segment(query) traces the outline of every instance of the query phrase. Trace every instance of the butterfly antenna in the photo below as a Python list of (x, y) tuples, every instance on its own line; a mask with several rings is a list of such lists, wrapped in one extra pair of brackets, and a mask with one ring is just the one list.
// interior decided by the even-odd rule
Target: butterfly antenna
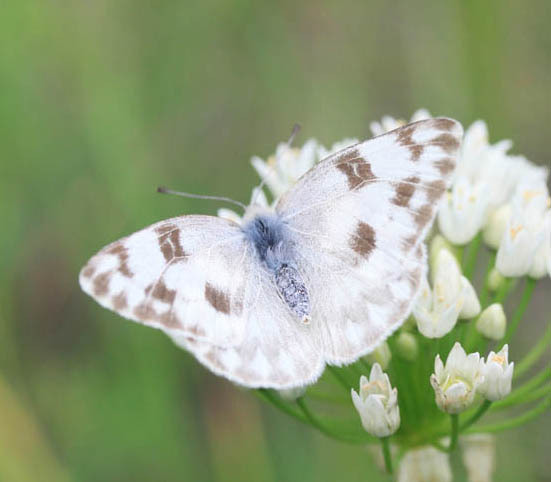
[(292, 129), (292, 131), (288, 141), (287, 142), (289, 148), (297, 135), (301, 128), (300, 124), (296, 123), (295, 123)]
[[(290, 147), (292, 143), (301, 129), (301, 128), (300, 124), (296, 123), (293, 126), (290, 136), (287, 142), (287, 146)], [(262, 189), (266, 183), (266, 179), (263, 179), (259, 186), (255, 188), (256, 192), (255, 196), (254, 197), (251, 202), (252, 205), (254, 205)], [(271, 166), (272, 170), (276, 168), (273, 166)]]
[(240, 207), (245, 211), (247, 208), (244, 204), (238, 201), (225, 197), (217, 196), (201, 195), (183, 192), (176, 191), (168, 189), (165, 187), (161, 186), (157, 188), (157, 192), (165, 194), (171, 194), (188, 198), (199, 199), (213, 200), (231, 203)]

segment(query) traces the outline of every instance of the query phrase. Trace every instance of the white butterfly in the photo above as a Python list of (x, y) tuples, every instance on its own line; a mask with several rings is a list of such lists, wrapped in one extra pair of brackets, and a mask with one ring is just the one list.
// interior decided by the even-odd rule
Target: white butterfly
[(435, 217), (438, 202), (446, 191), (462, 136), (462, 126), (454, 120), (439, 118), (416, 122), (342, 150), (315, 165), (276, 203), (274, 211), (259, 210), (257, 206), (248, 207), (242, 225), (217, 217), (190, 215), (162, 221), (104, 247), (80, 272), (81, 288), (103, 305), (132, 320), (160, 329), (214, 372), (247, 387), (289, 388), (314, 383), (327, 364), (348, 364), (371, 351), (402, 324), (411, 309), (427, 267), (423, 240)]

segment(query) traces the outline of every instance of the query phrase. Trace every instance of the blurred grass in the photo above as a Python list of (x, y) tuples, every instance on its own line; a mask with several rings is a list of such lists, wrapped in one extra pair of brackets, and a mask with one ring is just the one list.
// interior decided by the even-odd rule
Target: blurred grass
[[(298, 120), (303, 126), (302, 139), (314, 135), (327, 144), (346, 136), (367, 137), (369, 121), (387, 113), (406, 117), (419, 107), (460, 119), (465, 125), (482, 116), (489, 123), (492, 139), (513, 138), (517, 150), (535, 161), (549, 163), (548, 135), (551, 74), (550, 10), (544, 0), (513, 3), (464, 1), (442, 2), (281, 2), (225, 1), (187, 2), (23, 0), (4, 4), (0, 18), (0, 127), (2, 134), (0, 173), (0, 215), (5, 229), (0, 239), (0, 480), (107, 480), (268, 480), (366, 480), (376, 476), (364, 449), (338, 444), (320, 437), (258, 403), (255, 398), (210, 375), (160, 333), (126, 322), (100, 308), (78, 290), (77, 272), (86, 259), (104, 244), (155, 221), (187, 212), (213, 213), (217, 205), (154, 195), (155, 186), (162, 184), (187, 191), (226, 195), (245, 201), (256, 179), (247, 162), (252, 154), (267, 156)], [(549, 417), (500, 439), (498, 480), (540, 480), (548, 475)], [(527, 348), (541, 331), (550, 307), (544, 304), (549, 282), (541, 287), (532, 318), (517, 346)]]

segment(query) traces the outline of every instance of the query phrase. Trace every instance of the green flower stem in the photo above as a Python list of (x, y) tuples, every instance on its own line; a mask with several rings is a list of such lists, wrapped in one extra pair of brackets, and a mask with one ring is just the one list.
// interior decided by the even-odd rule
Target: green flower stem
[(476, 412), (460, 425), (460, 430), (463, 431), (478, 421), (489, 408), (492, 404), (492, 402), (488, 400), (484, 400), (484, 401), (479, 407)]
[(504, 399), (495, 403), (499, 407), (504, 405), (507, 406), (522, 402), (527, 395), (544, 383), (551, 379), (551, 369), (548, 367), (542, 370), (536, 375), (519, 387), (514, 390)]
[(450, 442), (447, 447), (442, 444), (438, 441), (432, 442), (432, 445), (438, 449), (444, 452), (451, 453), (456, 449), (458, 443), (459, 433), (459, 414), (450, 414), (451, 426)]
[(511, 399), (508, 397), (498, 402), (494, 403), (493, 410), (499, 410), (507, 408), (513, 406), (523, 404), (530, 403), (550, 394), (551, 396), (551, 384), (548, 384), (535, 389), (524, 396), (525, 397), (519, 398), (519, 397)]
[(522, 294), (521, 300), (515, 312), (511, 321), (508, 326), (506, 334), (503, 340), (503, 345), (509, 343), (517, 328), (527, 308), (531, 298), (537, 281), (531, 278), (527, 278), (525, 284)]
[(482, 238), (482, 232), (479, 232), (470, 244), (470, 246), (466, 257), (463, 257), (463, 270), (465, 278), (471, 279), (476, 263), (477, 258), (481, 244)]
[(538, 342), (523, 358), (515, 367), (513, 377), (516, 378), (520, 377), (536, 363), (545, 352), (551, 343), (551, 323), (549, 323), (545, 332), (542, 338)]
[(496, 251), (492, 250), (490, 255), (486, 272), (484, 279), (482, 288), (480, 296), (480, 303), (483, 308), (487, 306), (488, 304), (489, 292), (489, 288), (487, 282), (488, 276), (492, 269), (494, 268), (496, 259), (497, 253)]
[(266, 389), (258, 389), (254, 391), (265, 400), (266, 400), (283, 412), (297, 419), (303, 423), (309, 423), (305, 416), (301, 413), (297, 411), (289, 404), (284, 401), (274, 393), (270, 390)]
[(347, 394), (350, 394), (351, 385), (348, 382), (338, 370), (334, 367), (330, 365), (327, 365), (327, 369), (335, 378), (341, 385), (345, 390)]
[(304, 397), (299, 397), (296, 401), (308, 423), (317, 429), (322, 433), (329, 437), (343, 442), (355, 444), (364, 444), (372, 442), (374, 439), (366, 434), (364, 437), (355, 437), (335, 431), (330, 428), (313, 415), (306, 403)]
[(326, 392), (322, 392), (314, 389), (308, 389), (308, 397), (311, 398), (326, 402), (341, 404), (350, 404), (350, 397), (344, 397), (339, 394), (335, 394)]
[(457, 446), (459, 433), (459, 415), (457, 414), (452, 414), (450, 415), (451, 421), (451, 437), (450, 444), (448, 450), (450, 453), (454, 451)]
[(490, 425), (473, 427), (466, 431), (468, 433), (497, 432), (510, 429), (515, 428), (528, 422), (537, 417), (547, 410), (551, 409), (551, 396), (543, 400), (542, 402), (532, 409), (515, 418), (511, 418), (502, 422)]
[(498, 290), (494, 299), (493, 298), (493, 303), (503, 303), (503, 302), (511, 290), (514, 288), (516, 280), (513, 278), (506, 278), (502, 283)]
[(381, 438), (380, 438), (382, 446), (382, 448), (384, 459), (386, 470), (388, 474), (392, 474), (393, 472), (392, 458), (391, 455), (389, 439), (391, 437), (383, 437)]
[[(489, 290), (487, 282), (488, 276), (495, 264), (496, 256), (496, 251), (492, 250), (490, 255), (479, 298), (482, 309), (486, 308), (488, 306)], [(462, 340), (462, 344), (468, 352), (472, 346), (474, 346), (478, 339), (479, 335), (476, 329), (476, 322), (474, 318), (468, 325), (468, 329), (463, 332)]]

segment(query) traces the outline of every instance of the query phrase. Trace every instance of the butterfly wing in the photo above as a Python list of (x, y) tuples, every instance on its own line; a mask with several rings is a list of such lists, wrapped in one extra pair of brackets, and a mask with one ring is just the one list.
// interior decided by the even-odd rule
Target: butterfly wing
[(155, 224), (107, 246), (94, 255), (80, 273), (80, 283), (83, 289), (102, 305), (130, 319), (162, 330), (178, 343), (193, 352), (200, 361), (213, 371), (245, 386), (269, 386), (279, 388), (305, 383), (318, 377), (323, 367), (323, 356), (315, 335), (311, 336), (293, 318), (276, 293), (271, 278), (262, 268), (239, 226), (225, 219), (207, 216), (182, 216)]
[(312, 310), (312, 322), (320, 332), (327, 362), (335, 364), (347, 363), (372, 350), (401, 324), (409, 313), (426, 269), (426, 259), (423, 241), (434, 219), (438, 204), (444, 193), (453, 170), (463, 128), (456, 121), (440, 118), (416, 122), (343, 150), (322, 161), (302, 177), (294, 187), (279, 200), (276, 210), (296, 236), (297, 261), (310, 291)]

